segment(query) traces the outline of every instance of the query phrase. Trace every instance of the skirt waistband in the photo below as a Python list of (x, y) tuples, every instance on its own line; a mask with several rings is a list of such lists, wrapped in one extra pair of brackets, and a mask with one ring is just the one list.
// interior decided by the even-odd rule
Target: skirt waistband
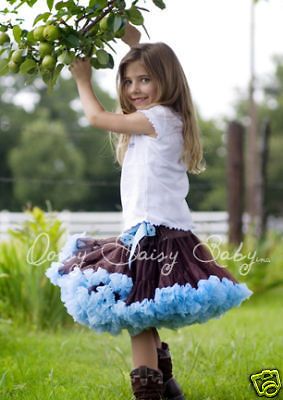
[(131, 248), (129, 259), (129, 270), (131, 267), (131, 261), (134, 255), (136, 247), (143, 237), (147, 236), (156, 236), (156, 233), (165, 239), (175, 237), (173, 238), (185, 236), (189, 231), (185, 231), (174, 228), (170, 228), (163, 225), (156, 226), (148, 222), (144, 221), (139, 223), (130, 229), (122, 233), (119, 238), (124, 245)]
[(156, 231), (155, 227), (151, 224), (145, 221), (143, 221), (132, 228), (122, 233), (119, 237), (123, 244), (130, 247), (131, 249), (128, 263), (129, 267), (130, 270), (131, 266), (131, 261), (134, 254), (136, 248), (141, 239), (146, 236), (154, 236), (156, 235)]

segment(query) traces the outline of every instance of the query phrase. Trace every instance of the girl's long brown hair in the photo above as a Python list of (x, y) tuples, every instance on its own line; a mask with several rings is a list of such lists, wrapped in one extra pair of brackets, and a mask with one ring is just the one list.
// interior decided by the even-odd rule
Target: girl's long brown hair
[[(189, 86), (182, 67), (177, 57), (171, 48), (162, 42), (154, 43), (137, 44), (131, 48), (121, 61), (118, 71), (116, 80), (121, 110), (125, 115), (136, 111), (132, 104), (126, 100), (124, 86), (124, 80), (126, 68), (129, 64), (135, 61), (139, 61), (143, 64), (149, 75), (157, 85), (157, 97), (155, 104), (165, 105), (170, 107), (181, 115), (183, 120), (183, 128), (184, 146), (182, 158), (189, 172), (196, 174), (202, 172), (205, 168), (203, 164), (203, 152), (200, 140), (200, 135), (196, 117)], [(116, 160), (121, 166), (128, 146), (130, 135), (126, 134), (116, 134), (111, 133), (111, 138), (114, 144), (116, 156)]]

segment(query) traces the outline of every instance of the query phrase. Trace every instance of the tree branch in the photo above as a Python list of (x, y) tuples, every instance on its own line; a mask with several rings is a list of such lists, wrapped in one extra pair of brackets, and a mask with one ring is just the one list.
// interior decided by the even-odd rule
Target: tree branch
[(115, 0), (110, 0), (108, 4), (108, 8), (103, 11), (99, 16), (95, 18), (95, 20), (88, 25), (89, 21), (88, 19), (85, 24), (81, 30), (81, 31), (83, 34), (90, 30), (90, 29), (94, 26), (108, 14), (111, 12), (114, 7), (115, 3)]

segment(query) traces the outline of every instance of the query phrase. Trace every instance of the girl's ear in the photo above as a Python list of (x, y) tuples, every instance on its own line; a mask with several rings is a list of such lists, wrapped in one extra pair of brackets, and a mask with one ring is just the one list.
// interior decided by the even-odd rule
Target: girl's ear
[(127, 22), (125, 29), (125, 33), (122, 39), (125, 43), (131, 47), (139, 43), (141, 35), (141, 33), (133, 26)]

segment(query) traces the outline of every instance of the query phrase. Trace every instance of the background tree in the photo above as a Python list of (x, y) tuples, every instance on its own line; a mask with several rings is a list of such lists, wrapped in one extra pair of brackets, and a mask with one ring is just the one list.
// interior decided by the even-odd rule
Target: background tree
[(212, 120), (205, 120), (198, 116), (199, 123), (201, 132), (204, 151), (204, 156), (207, 168), (204, 172), (199, 175), (189, 175), (191, 189), (187, 198), (189, 204), (193, 210), (200, 210), (221, 211), (226, 209), (226, 186), (224, 185), (226, 173), (225, 166), (226, 159), (225, 138), (223, 130), (219, 125), (219, 122)]
[[(7, 161), (9, 152), (14, 148), (21, 146), (19, 141), (22, 129), (28, 129), (32, 121), (44, 118), (50, 121), (59, 121), (64, 124), (65, 129), (68, 139), (80, 153), (84, 163), (83, 173), (80, 179), (84, 184), (84, 195), (78, 200), (67, 206), (72, 210), (101, 211), (117, 211), (121, 209), (119, 188), (120, 168), (114, 161), (107, 133), (83, 124), (83, 114), (77, 99), (77, 93), (73, 80), (59, 79), (51, 98), (47, 93), (46, 87), (38, 86), (32, 86), (35, 93), (39, 93), (39, 98), (32, 113), (26, 112), (19, 107), (7, 102), (12, 100), (14, 92), (20, 91), (22, 83), (14, 80), (1, 86), (0, 133), (0, 147), (1, 155), (0, 159), (1, 173), (1, 186), (0, 207), (15, 210), (21, 210), (22, 205), (21, 201), (15, 199), (12, 194), (12, 187), (14, 183), (6, 180), (16, 178)], [(190, 175), (191, 190), (187, 199), (189, 204), (193, 210), (226, 210), (226, 196), (225, 173), (226, 156), (225, 143), (226, 121), (203, 120), (199, 117), (204, 147), (204, 154), (208, 167), (206, 171), (198, 176)], [(260, 121), (267, 117), (271, 119), (272, 131), (270, 143), (270, 162), (268, 166), (268, 185), (267, 208), (268, 214), (282, 215), (282, 185), (281, 180), (282, 172), (281, 154), (283, 150), (282, 136), (283, 122), (282, 118), (283, 110), (282, 88), (283, 84), (283, 62), (282, 57), (275, 57), (274, 62), (274, 72), (268, 82), (263, 83), (263, 99), (259, 106), (259, 117)], [(235, 109), (239, 120), (247, 125), (247, 96), (242, 95), (235, 103)], [(100, 91), (99, 96), (106, 109), (115, 110), (117, 102), (108, 95)], [(42, 185), (40, 190), (45, 192), (46, 199), (51, 189), (51, 185)], [(50, 159), (52, 159), (52, 149), (50, 149)], [(29, 201), (35, 201), (30, 196)], [(47, 179), (46, 173), (42, 178)], [(61, 206), (66, 209), (67, 204)], [(73, 179), (69, 174), (68, 179)]]
[(84, 170), (84, 160), (81, 154), (68, 139), (66, 131), (64, 127), (60, 122), (56, 122), (41, 118), (40, 120), (36, 120), (25, 127), (22, 133), (19, 145), (10, 152), (9, 157), (9, 162), (14, 176), (16, 180), (14, 186), (14, 195), (18, 201), (24, 204), (31, 202), (41, 207), (46, 207), (46, 200), (50, 200), (55, 209), (58, 209), (79, 203), (80, 200), (84, 198), (87, 193), (87, 189), (80, 181), (83, 176)]
[[(114, 163), (114, 159), (109, 142), (109, 136), (105, 131), (89, 126), (80, 107), (76, 86), (72, 79), (64, 79), (60, 78), (51, 97), (45, 86), (39, 91), (40, 99), (34, 111), (34, 115), (39, 116), (43, 109), (51, 120), (64, 122), (69, 140), (82, 155), (85, 162), (85, 166), (82, 183), (87, 189), (88, 195), (83, 198), (77, 206), (70, 207), (70, 209), (75, 209), (79, 208), (87, 211), (99, 211), (120, 210), (120, 198), (119, 187), (120, 167)], [(98, 86), (94, 75), (93, 84), (98, 97), (100, 101), (107, 110), (116, 110), (116, 101)]]
[[(283, 96), (282, 92), (283, 86), (283, 56), (274, 56), (273, 60), (274, 66), (274, 71), (267, 80), (261, 79), (261, 83), (262, 101), (257, 102), (259, 126), (262, 126), (264, 120), (269, 119), (271, 124), (271, 131), (269, 155), (269, 162), (267, 170), (267, 179), (268, 183), (267, 192), (267, 214), (282, 215), (283, 209), (282, 203), (283, 191), (283, 186), (281, 182), (281, 178), (283, 173), (283, 167), (280, 161), (283, 150)], [(238, 118), (247, 126), (248, 104), (248, 99), (246, 95), (242, 95), (235, 103), (235, 108)]]
[[(91, 211), (121, 209), (119, 187), (120, 166), (114, 164), (114, 159), (107, 132), (99, 130), (83, 123), (83, 113), (79, 106), (78, 95), (73, 80), (60, 78), (51, 96), (47, 92), (47, 88), (37, 81), (32, 85), (23, 89), (22, 80), (19, 75), (16, 79), (11, 77), (8, 82), (2, 80), (2, 86), (0, 85), (3, 97), (11, 102), (3, 102), (0, 113), (0, 128), (1, 160), (0, 178), (1, 186), (0, 207), (12, 210), (18, 210), (22, 208), (22, 196), (13, 196), (13, 187), (16, 183), (17, 178), (8, 161), (9, 153), (15, 148), (22, 148), (20, 137), (23, 130), (28, 131), (35, 121), (57, 121), (64, 126), (68, 141), (72, 144), (81, 155), (84, 161), (83, 173), (80, 178), (80, 184), (83, 189), (84, 195), (77, 201), (64, 204), (56, 201), (53, 206), (61, 204), (60, 208), (67, 207), (72, 210), (80, 209)], [(21, 94), (27, 90), (38, 97), (32, 112), (26, 112), (12, 103), (15, 93)], [(109, 110), (115, 110), (116, 102), (96, 84), (94, 73), (94, 86), (101, 102)], [(51, 183), (41, 185), (41, 197), (47, 199), (52, 188)], [(25, 200), (37, 203), (37, 198), (31, 190), (29, 196), (25, 195)], [(53, 151), (51, 147), (46, 149), (46, 158), (51, 162), (53, 158)], [(48, 177), (45, 171), (42, 175), (37, 174), (37, 179), (46, 181)], [(48, 126), (48, 135), (52, 134), (52, 125)], [(70, 180), (74, 179), (71, 175), (63, 177)], [(35, 144), (31, 143), (32, 149), (36, 151)], [(65, 162), (64, 153), (62, 153), (62, 161)], [(41, 140), (41, 132), (39, 131), (39, 140)], [(24, 161), (29, 165), (29, 159)], [(34, 169), (31, 164), (30, 169)]]
[(283, 186), (282, 182), (283, 170), (283, 164), (279, 161), (282, 159), (283, 147), (283, 56), (275, 56), (273, 60), (275, 65), (275, 72), (269, 83), (264, 86), (264, 101), (260, 111), (261, 118), (262, 122), (265, 118), (269, 118), (271, 125), (270, 152), (270, 161), (268, 167), (268, 171), (267, 204), (267, 210), (269, 214), (283, 215), (283, 206), (282, 202), (283, 194)]
[(30, 115), (21, 107), (14, 105), (13, 106), (7, 101), (11, 95), (6, 88), (0, 85), (0, 195), (0, 208), (11, 210), (15, 209), (19, 206), (13, 196), (13, 173), (8, 162), (9, 151), (16, 147), (19, 141), (22, 127), (24, 125), (29, 121)]

